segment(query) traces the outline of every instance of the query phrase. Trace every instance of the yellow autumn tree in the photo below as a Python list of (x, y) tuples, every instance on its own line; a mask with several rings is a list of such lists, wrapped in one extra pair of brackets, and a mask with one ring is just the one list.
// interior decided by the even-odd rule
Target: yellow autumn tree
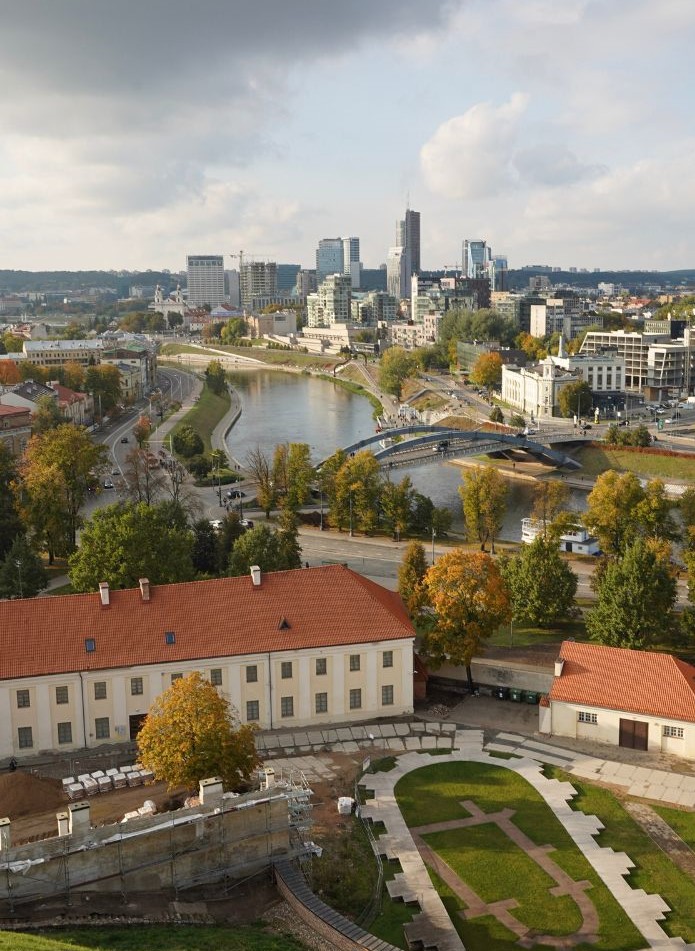
[(140, 762), (154, 772), (156, 779), (166, 781), (170, 788), (181, 786), (194, 790), (202, 778), (220, 776), (227, 788), (234, 788), (249, 777), (260, 761), (256, 752), (253, 725), (240, 724), (232, 707), (198, 671), (176, 681), (154, 701), (137, 739)]
[(424, 582), (428, 602), (434, 612), (435, 622), (427, 637), (427, 651), (429, 659), (435, 666), (445, 661), (455, 665), (466, 665), (469, 683), (472, 687), (470, 663), (498, 627), (510, 619), (510, 602), (508, 590), (497, 566), (489, 554), (481, 552), (470, 552), (457, 548), (440, 557), (436, 563), (428, 569)]

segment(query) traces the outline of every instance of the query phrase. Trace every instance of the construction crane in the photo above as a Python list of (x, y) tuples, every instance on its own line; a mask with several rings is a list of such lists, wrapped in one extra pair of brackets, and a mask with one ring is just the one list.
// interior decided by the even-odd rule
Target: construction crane
[(239, 270), (241, 271), (243, 264), (243, 256), (245, 252), (241, 250), (237, 253), (230, 253), (228, 257), (234, 258), (238, 258), (239, 262)]
[(460, 271), (461, 267), (460, 263), (458, 262), (452, 264), (443, 264), (444, 271), (444, 275), (447, 275), (448, 270)]

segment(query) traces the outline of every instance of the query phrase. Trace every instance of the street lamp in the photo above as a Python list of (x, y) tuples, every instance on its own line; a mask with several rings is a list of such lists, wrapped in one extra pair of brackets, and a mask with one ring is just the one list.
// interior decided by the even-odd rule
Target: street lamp
[(323, 519), (324, 512), (323, 503), (323, 493), (320, 489), (320, 530), (322, 531), (324, 530)]
[(353, 510), (352, 491), (350, 488), (349, 495), (349, 536), (353, 538)]
[(432, 563), (434, 566), (435, 560), (435, 543), (436, 531), (433, 525), (431, 530), (432, 538)]
[(23, 598), (23, 590), (21, 573), (22, 563), (20, 559), (15, 560), (15, 565), (18, 571), (18, 578), (19, 586), (20, 598)]

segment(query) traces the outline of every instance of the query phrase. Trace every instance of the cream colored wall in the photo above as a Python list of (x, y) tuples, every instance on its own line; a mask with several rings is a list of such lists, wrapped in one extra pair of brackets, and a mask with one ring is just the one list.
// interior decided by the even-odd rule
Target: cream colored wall
[[(413, 640), (403, 640), (290, 652), (276, 652), (157, 665), (3, 681), (0, 685), (0, 758), (31, 756), (43, 751), (70, 752), (82, 748), (129, 741), (129, 717), (146, 713), (154, 699), (170, 686), (172, 674), (186, 675), (199, 669), (208, 679), (213, 668), (222, 670), (221, 691), (245, 723), (247, 700), (258, 700), (260, 729), (298, 728), (412, 713), (413, 707)], [(33, 747), (19, 750), (18, 727), (32, 726)], [(72, 743), (58, 744), (58, 722), (72, 723)], [(109, 717), (110, 736), (101, 740), (96, 737), (95, 719)], [(315, 714), (315, 694), (321, 692), (328, 693), (328, 712)], [(362, 708), (349, 710), (349, 690), (362, 689)], [(281, 717), (281, 697), (293, 696), (294, 716)], [(30, 707), (17, 708), (18, 689), (30, 690)], [(393, 686), (394, 704), (382, 706), (382, 686)], [(57, 704), (55, 687), (68, 686), (68, 704)], [(246, 666), (256, 665), (258, 678), (256, 683), (246, 683)], [(106, 682), (106, 699), (95, 699), (94, 683)], [(143, 679), (143, 694), (131, 694), (131, 678)], [(326, 658), (327, 675), (316, 675), (316, 658)], [(360, 671), (350, 671), (349, 657), (354, 653), (360, 654)], [(282, 679), (282, 661), (292, 661), (292, 678)], [(383, 667), (383, 652), (393, 650), (393, 667)]]

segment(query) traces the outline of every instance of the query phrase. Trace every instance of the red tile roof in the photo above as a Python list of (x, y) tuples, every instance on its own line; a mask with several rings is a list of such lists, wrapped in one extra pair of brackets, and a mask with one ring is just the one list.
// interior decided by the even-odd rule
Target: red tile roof
[[(0, 601), (0, 679), (266, 652), (335, 646), (414, 637), (414, 631), (399, 595), (340, 565), (320, 567), (262, 574), (260, 587), (254, 587), (249, 576), (150, 587), (150, 601), (143, 601), (140, 589), (110, 590), (110, 604), (103, 607), (99, 592), (46, 598)], [(93, 638), (97, 648), (92, 652), (85, 651), (86, 638)], [(165, 632), (175, 633), (175, 644), (165, 644)], [(284, 617), (290, 626), (279, 628)]]
[(560, 654), (564, 661), (562, 675), (555, 677), (549, 694), (551, 702), (563, 701), (626, 712), (691, 722), (695, 722), (695, 668), (669, 654), (625, 649), (568, 641), (562, 643)]
[(28, 407), (23, 407), (0, 403), (0, 416), (10, 417), (11, 416), (25, 416), (30, 415), (30, 411)]

